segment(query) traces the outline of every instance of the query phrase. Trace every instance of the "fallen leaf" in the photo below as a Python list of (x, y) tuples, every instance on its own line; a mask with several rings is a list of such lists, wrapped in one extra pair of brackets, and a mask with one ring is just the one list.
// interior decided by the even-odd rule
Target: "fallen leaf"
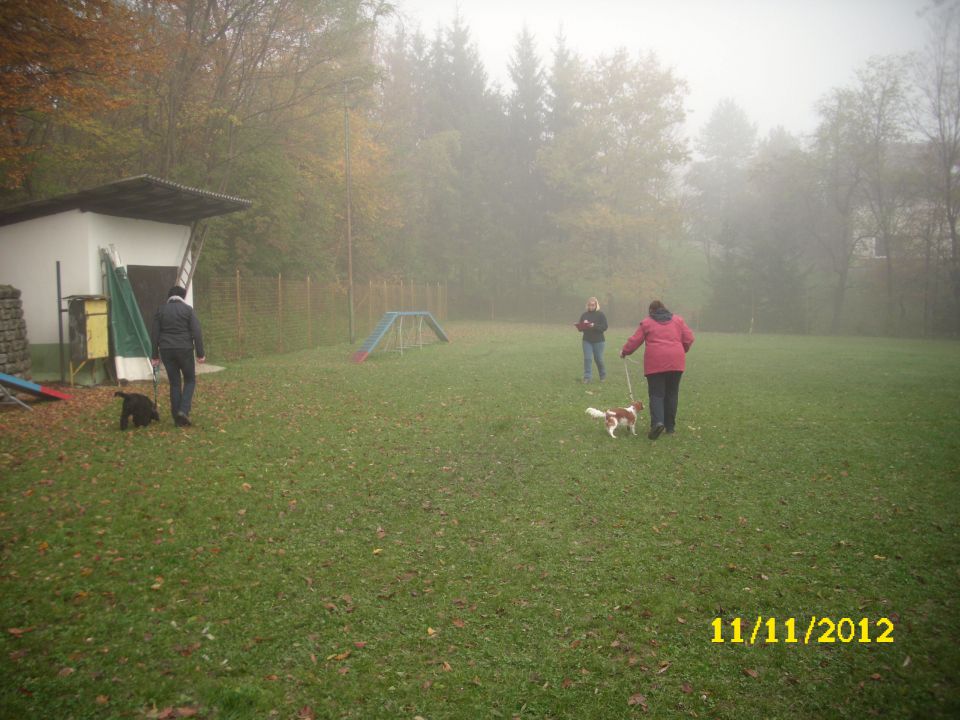
[(430, 638), (431, 637), (435, 636), (437, 631), (431, 627), (427, 627), (427, 634)]
[(648, 710), (647, 701), (646, 697), (642, 693), (637, 693), (629, 697), (628, 702), (628, 706), (635, 706), (639, 705), (645, 712)]
[(681, 689), (683, 693), (688, 694), (692, 693), (693, 689), (690, 683), (686, 682), (682, 682)]
[(67, 677), (75, 673), (75, 668), (69, 667), (63, 667), (58, 673), (58, 677)]
[(381, 555), (383, 551), (382, 548), (376, 548), (374, 549), (373, 550), (373, 555), (377, 556)]
[(466, 624), (465, 621), (459, 618), (454, 618), (451, 622), (455, 627), (460, 628), (464, 628)]
[(304, 706), (298, 710), (297, 720), (316, 720), (316, 715), (313, 709), (309, 706)]
[(109, 697), (105, 695), (99, 695), (95, 697), (95, 702), (99, 705), (105, 705), (109, 703)]
[(36, 628), (33, 626), (25, 628), (8, 628), (8, 633), (18, 638), (27, 633), (32, 632)]
[(759, 672), (754, 669), (743, 668), (743, 674), (750, 677), (755, 679), (759, 677)]

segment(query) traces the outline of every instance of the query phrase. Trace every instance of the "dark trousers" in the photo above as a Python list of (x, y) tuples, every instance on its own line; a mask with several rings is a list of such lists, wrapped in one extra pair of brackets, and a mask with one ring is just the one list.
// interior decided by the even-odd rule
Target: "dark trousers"
[(674, 431), (678, 406), (679, 388), (682, 375), (682, 371), (669, 371), (665, 372), (647, 375), (647, 379), (651, 428), (663, 423), (668, 432)]
[(179, 414), (189, 416), (196, 383), (195, 361), (193, 349), (161, 349), (160, 357), (166, 371), (170, 386), (170, 396), (171, 412), (174, 419)]

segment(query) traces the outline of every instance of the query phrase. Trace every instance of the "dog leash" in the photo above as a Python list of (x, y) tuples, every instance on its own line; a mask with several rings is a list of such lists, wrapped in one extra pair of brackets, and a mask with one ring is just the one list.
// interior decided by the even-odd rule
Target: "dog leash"
[(631, 402), (635, 402), (635, 399), (632, 390), (631, 378), (630, 377), (628, 361), (626, 357), (623, 358), (627, 382), (629, 397)]
[(159, 366), (152, 366), (153, 375), (154, 395), (154, 405), (158, 408), (158, 396), (159, 374)]

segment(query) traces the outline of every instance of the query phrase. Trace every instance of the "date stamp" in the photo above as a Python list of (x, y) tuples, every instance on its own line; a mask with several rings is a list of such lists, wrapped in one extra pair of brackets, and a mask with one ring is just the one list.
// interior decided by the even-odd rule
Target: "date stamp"
[(894, 622), (885, 616), (877, 619), (843, 617), (835, 620), (828, 617), (811, 616), (808, 623), (798, 623), (795, 617), (782, 618), (758, 616), (755, 620), (736, 617), (726, 623), (719, 616), (710, 622), (713, 629), (712, 643), (729, 643), (733, 644), (786, 643), (818, 644), (835, 643), (894, 643)]

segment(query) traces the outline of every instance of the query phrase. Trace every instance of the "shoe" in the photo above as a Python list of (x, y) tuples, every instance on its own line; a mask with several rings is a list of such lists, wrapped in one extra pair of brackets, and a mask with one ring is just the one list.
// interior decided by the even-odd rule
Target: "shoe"
[(648, 438), (651, 440), (655, 440), (658, 439), (665, 429), (665, 426), (661, 423), (659, 423), (651, 429), (648, 434)]
[(675, 433), (675, 429), (671, 428), (667, 428), (665, 431), (665, 432), (667, 435), (671, 435)]
[(590, 379), (583, 378), (585, 379), (582, 380), (582, 384), (590, 384)]
[(188, 416), (182, 413), (178, 413), (175, 417), (175, 424), (179, 427), (190, 427), (192, 424), (189, 419)]

